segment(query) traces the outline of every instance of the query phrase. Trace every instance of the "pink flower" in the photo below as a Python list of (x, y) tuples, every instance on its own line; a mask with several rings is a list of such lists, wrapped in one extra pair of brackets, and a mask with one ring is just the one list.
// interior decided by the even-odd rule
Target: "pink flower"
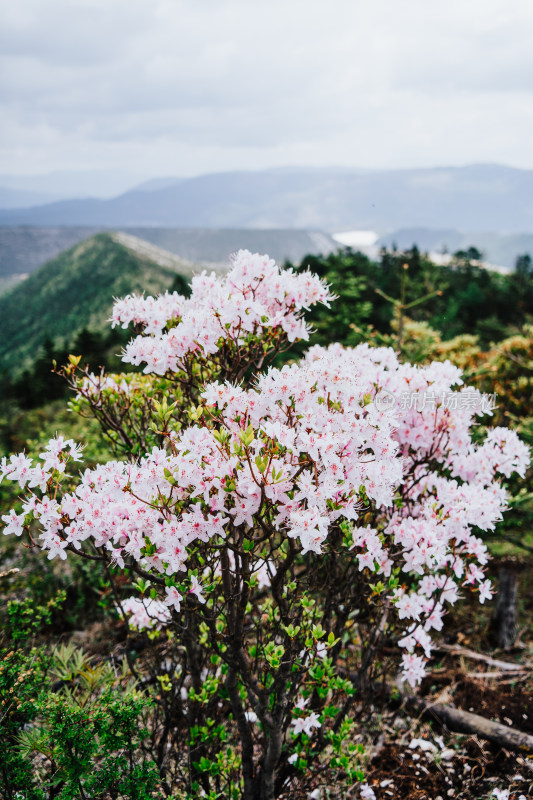
[(300, 717), (292, 720), (293, 732), (294, 737), (302, 732), (311, 737), (314, 728), (320, 728), (321, 724), (317, 713), (313, 712), (305, 717)]
[(19, 537), (23, 533), (25, 520), (25, 514), (17, 515), (12, 508), (7, 515), (3, 515), (1, 519), (7, 524), (3, 531), (4, 535), (14, 534)]
[(181, 603), (183, 600), (182, 596), (175, 587), (169, 587), (165, 587), (166, 597), (164, 601), (165, 605), (170, 606), (174, 608), (176, 612), (180, 612)]
[(197, 599), (200, 603), (205, 603), (205, 599), (202, 593), (202, 587), (195, 575), (190, 576), (191, 587), (189, 591), (190, 593), (195, 595)]
[(489, 600), (492, 598), (493, 594), (491, 586), (492, 586), (490, 580), (485, 580), (479, 583), (479, 601), (483, 604), (488, 598)]

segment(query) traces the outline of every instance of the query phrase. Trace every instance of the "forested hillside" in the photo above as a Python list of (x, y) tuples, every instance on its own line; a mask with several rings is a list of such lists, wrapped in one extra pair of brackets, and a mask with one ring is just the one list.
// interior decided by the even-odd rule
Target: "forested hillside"
[(90, 238), (56, 257), (11, 291), (0, 297), (0, 373), (8, 371), (16, 372), (33, 361), (39, 353), (39, 349), (46, 339), (52, 339), (56, 345), (70, 344), (81, 330), (88, 329), (97, 333), (108, 333), (113, 298), (134, 292), (158, 293), (172, 287), (184, 288), (186, 284), (185, 276), (191, 276), (191, 265), (167, 252), (162, 259), (156, 247), (136, 246), (135, 238), (103, 233)]

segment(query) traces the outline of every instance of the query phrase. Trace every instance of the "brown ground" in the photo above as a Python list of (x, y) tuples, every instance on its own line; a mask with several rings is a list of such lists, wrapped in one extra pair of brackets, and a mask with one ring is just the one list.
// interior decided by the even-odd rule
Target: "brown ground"
[[(461, 800), (483, 800), (490, 798), (494, 789), (509, 790), (509, 800), (517, 800), (522, 796), (529, 800), (533, 799), (533, 753), (518, 753), (506, 750), (474, 736), (459, 735), (446, 730), (437, 722), (422, 722), (401, 708), (385, 716), (381, 735), (374, 743), (375, 752), (367, 769), (367, 779), (378, 800), (446, 800), (449, 796)], [(519, 601), (519, 635), (516, 650), (507, 653), (491, 650), (490, 617), (494, 606), (481, 607), (476, 603), (467, 601), (450, 615), (443, 633), (443, 640), (504, 660), (521, 662), (530, 669), (522, 676), (504, 675), (498, 679), (473, 677), (474, 673), (493, 672), (493, 667), (449, 653), (434, 660), (432, 673), (424, 680), (419, 692), (427, 699), (450, 704), (529, 734), (533, 734), (533, 676), (531, 670), (533, 659), (533, 564), (528, 563), (520, 576)], [(409, 748), (412, 739), (426, 739), (435, 745), (435, 749)], [(350, 796), (359, 797), (358, 790)]]

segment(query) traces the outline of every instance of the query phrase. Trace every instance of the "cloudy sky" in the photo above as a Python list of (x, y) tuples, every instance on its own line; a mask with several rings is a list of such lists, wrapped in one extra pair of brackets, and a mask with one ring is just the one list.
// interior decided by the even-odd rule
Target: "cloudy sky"
[(533, 169), (533, 0), (256, 0), (1, 0), (0, 52), (2, 120), (0, 135), (0, 174), (30, 174), (61, 170), (121, 170), (136, 177), (181, 176), (234, 169), (257, 169), (283, 165), (343, 165), (369, 168), (425, 166), (494, 162)]

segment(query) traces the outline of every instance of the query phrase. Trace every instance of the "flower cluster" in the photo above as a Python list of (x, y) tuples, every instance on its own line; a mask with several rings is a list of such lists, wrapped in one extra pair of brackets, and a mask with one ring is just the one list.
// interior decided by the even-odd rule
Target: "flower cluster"
[(40, 455), (40, 463), (34, 464), (32, 460), (23, 453), (2, 458), (0, 465), (0, 483), (3, 478), (18, 482), (21, 489), (38, 490), (42, 496), (39, 500), (33, 491), (23, 505), (22, 514), (17, 514), (13, 509), (1, 518), (5, 525), (4, 534), (22, 535), (27, 518), (36, 512), (43, 526), (42, 546), (48, 550), (48, 557), (53, 558), (56, 554), (65, 559), (64, 547), (68, 544), (56, 534), (60, 527), (60, 506), (54, 497), (46, 494), (55, 476), (63, 476), (68, 461), (81, 461), (81, 448), (72, 440), (59, 436), (51, 440)]
[(140, 296), (129, 296), (115, 303), (112, 318), (113, 326), (120, 324), (125, 328), (132, 323), (142, 328), (144, 335), (140, 335), (127, 344), (122, 361), (136, 365), (146, 364), (144, 371), (164, 375), (168, 370), (175, 371), (183, 369), (186, 358), (195, 352), (208, 356), (217, 352), (224, 341), (241, 346), (247, 343), (250, 336), (268, 339), (268, 333), (280, 331), (291, 341), (308, 338), (308, 329), (302, 317), (302, 311), (319, 302), (328, 305), (332, 297), (324, 283), (310, 272), (297, 274), (290, 270), (281, 270), (271, 258), (241, 250), (233, 258), (232, 268), (225, 277), (203, 273), (192, 278), (191, 297), (185, 298), (176, 293), (166, 293), (157, 298)]

